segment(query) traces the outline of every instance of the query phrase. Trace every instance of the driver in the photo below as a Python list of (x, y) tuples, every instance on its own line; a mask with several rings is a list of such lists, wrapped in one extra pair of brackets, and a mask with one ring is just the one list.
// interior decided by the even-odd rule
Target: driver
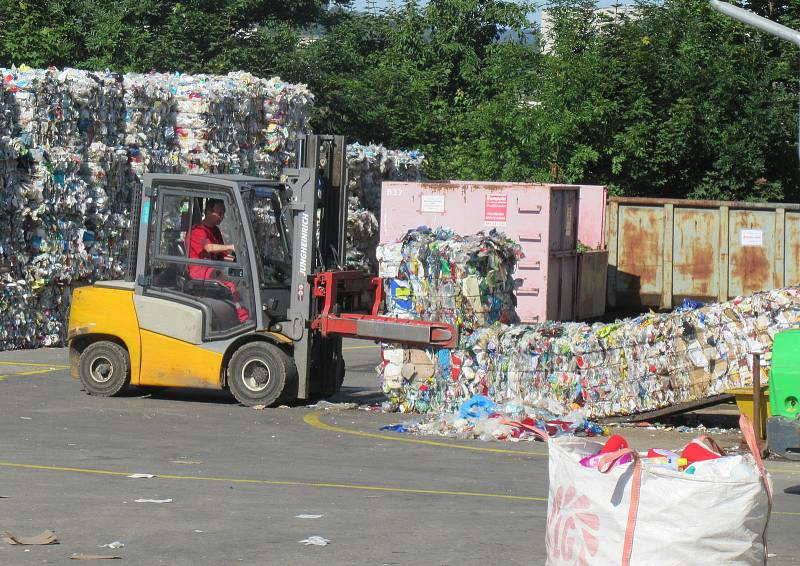
[[(219, 261), (233, 261), (234, 246), (225, 244), (219, 226), (225, 216), (225, 206), (223, 201), (219, 199), (207, 199), (204, 209), (204, 217), (201, 223), (192, 227), (189, 238), (189, 258)], [(249, 319), (249, 312), (240, 304), (241, 298), (235, 283), (231, 281), (219, 279), (220, 271), (212, 266), (190, 264), (188, 270), (190, 278), (198, 280), (216, 280), (230, 290), (236, 309), (237, 316), (242, 323)]]

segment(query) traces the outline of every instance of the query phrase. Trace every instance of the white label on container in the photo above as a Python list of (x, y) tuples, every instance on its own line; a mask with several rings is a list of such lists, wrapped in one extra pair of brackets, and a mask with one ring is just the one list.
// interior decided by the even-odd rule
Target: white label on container
[(402, 196), (403, 192), (402, 188), (391, 187), (387, 187), (386, 190), (386, 195), (390, 197), (398, 197)]
[(565, 211), (565, 234), (568, 238), (572, 236), (573, 225), (574, 221), (573, 212), (573, 208), (571, 204), (568, 204)]
[(748, 246), (763, 247), (763, 231), (756, 229), (742, 229), (740, 233), (740, 242), (742, 247)]
[(421, 200), (421, 212), (441, 213), (445, 212), (445, 195), (422, 195)]

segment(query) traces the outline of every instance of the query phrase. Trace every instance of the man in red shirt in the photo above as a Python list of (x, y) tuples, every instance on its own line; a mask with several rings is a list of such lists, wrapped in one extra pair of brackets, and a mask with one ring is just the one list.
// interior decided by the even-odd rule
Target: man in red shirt
[[(234, 246), (225, 244), (220, 230), (218, 226), (224, 220), (225, 212), (225, 206), (223, 201), (218, 199), (208, 199), (205, 206), (203, 222), (192, 227), (189, 239), (189, 258), (222, 261), (233, 261)], [(214, 267), (202, 265), (190, 265), (188, 271), (191, 279), (206, 280), (213, 279), (226, 286), (231, 292), (240, 322), (244, 322), (249, 319), (249, 312), (240, 304), (241, 298), (235, 282), (218, 279), (219, 271)]]

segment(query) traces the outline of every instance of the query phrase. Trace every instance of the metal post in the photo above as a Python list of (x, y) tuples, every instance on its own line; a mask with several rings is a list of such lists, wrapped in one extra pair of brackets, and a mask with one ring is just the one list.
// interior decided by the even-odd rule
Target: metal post
[(752, 368), (753, 374), (753, 412), (754, 428), (757, 439), (762, 439), (761, 414), (761, 407), (762, 397), (760, 375), (760, 352), (753, 352)]

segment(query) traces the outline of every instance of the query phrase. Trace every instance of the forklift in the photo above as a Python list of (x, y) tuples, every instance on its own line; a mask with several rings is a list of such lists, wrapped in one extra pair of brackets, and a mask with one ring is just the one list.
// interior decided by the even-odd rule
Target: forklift
[[(71, 373), (90, 395), (113, 396), (129, 385), (145, 388), (177, 387), (227, 389), (245, 406), (270, 405), (328, 397), (340, 390), (344, 378), (343, 337), (421, 346), (452, 348), (457, 344), (456, 328), (446, 323), (400, 319), (378, 315), (383, 299), (383, 281), (362, 270), (345, 269), (347, 206), (346, 146), (343, 136), (306, 135), (298, 141), (296, 168), (285, 168), (280, 181), (237, 175), (145, 174), (141, 190), (133, 193), (129, 252), (125, 280), (100, 282), (74, 289), (67, 331)], [(201, 222), (209, 201), (224, 204), (224, 219), (217, 228), (236, 252), (223, 259), (190, 257), (190, 234)], [(211, 275), (197, 279), (198, 269)]]

